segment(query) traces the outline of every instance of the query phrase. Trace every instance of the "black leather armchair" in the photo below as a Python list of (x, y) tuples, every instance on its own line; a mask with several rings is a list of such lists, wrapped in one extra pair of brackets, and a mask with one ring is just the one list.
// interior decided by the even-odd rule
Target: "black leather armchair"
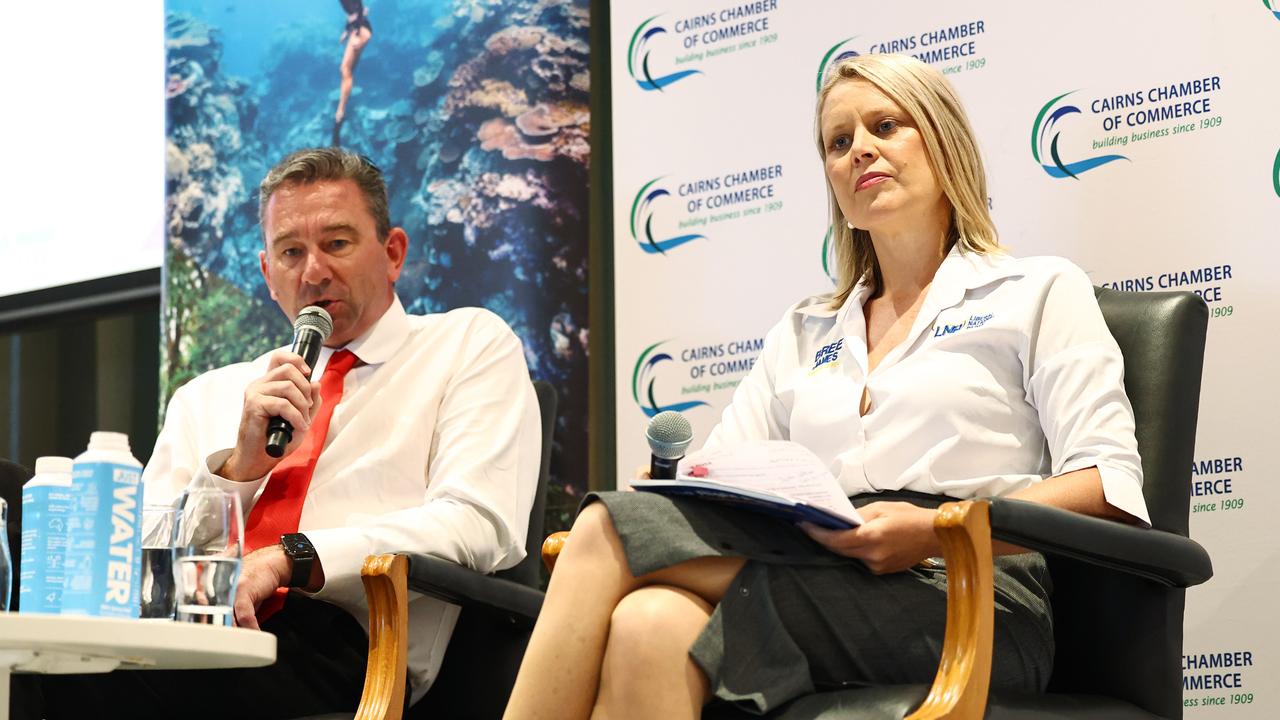
[(525, 559), (513, 568), (489, 576), (434, 557), (410, 554), (369, 556), (362, 572), (370, 607), (370, 651), (364, 693), (356, 720), (395, 720), (402, 717), (407, 641), (407, 589), (423, 593), (460, 605), (462, 609), (439, 674), (426, 696), (409, 710), (405, 717), (459, 720), (484, 720), (501, 717), (543, 599), (538, 551), (542, 543), (551, 447), (558, 400), (553, 386), (537, 380), (534, 384), (540, 408), (542, 431), (541, 463), (535, 500), (530, 517)]

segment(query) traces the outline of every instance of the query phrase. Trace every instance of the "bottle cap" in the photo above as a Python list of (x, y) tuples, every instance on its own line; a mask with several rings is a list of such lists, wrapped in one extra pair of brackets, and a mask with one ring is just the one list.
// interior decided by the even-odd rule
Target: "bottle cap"
[(56, 456), (43, 456), (36, 459), (35, 472), (37, 475), (42, 474), (59, 474), (68, 475), (72, 473), (73, 467), (73, 461), (71, 458)]
[(129, 442), (127, 434), (123, 433), (106, 431), (95, 431), (91, 433), (89, 445), (90, 449), (118, 449), (129, 450)]

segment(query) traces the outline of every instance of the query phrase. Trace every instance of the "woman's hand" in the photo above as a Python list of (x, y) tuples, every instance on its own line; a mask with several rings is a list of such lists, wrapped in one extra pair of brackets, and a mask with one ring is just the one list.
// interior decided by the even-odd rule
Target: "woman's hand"
[(828, 530), (804, 522), (800, 527), (813, 539), (834, 553), (861, 560), (875, 574), (886, 574), (905, 570), (928, 558), (942, 555), (941, 545), (934, 533), (933, 524), (937, 511), (918, 507), (907, 502), (875, 502), (858, 509), (864, 521), (861, 526), (846, 530)]
[[(636, 468), (634, 479), (637, 480), (649, 480), (651, 478), (648, 466), (641, 466)], [(622, 490), (630, 492), (635, 490), (630, 484)]]

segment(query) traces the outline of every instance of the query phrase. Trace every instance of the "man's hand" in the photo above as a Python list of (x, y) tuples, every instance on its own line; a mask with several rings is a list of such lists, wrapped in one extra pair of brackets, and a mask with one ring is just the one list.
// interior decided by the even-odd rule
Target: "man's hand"
[(271, 545), (252, 552), (243, 558), (234, 604), (234, 612), (237, 626), (260, 630), (256, 617), (256, 612), (259, 605), (279, 588), (287, 586), (292, 573), (292, 562), (280, 545)]
[[(215, 473), (230, 480), (245, 482), (255, 480), (264, 476), (302, 442), (320, 404), (320, 384), (307, 379), (310, 370), (301, 357), (291, 352), (280, 350), (271, 355), (267, 373), (246, 388), (236, 446), (226, 461)], [(265, 451), (268, 419), (278, 415), (293, 426), (292, 440), (286, 447), (282, 458), (271, 458)]]
[(815, 541), (837, 554), (858, 559), (876, 574), (886, 574), (906, 570), (928, 557), (941, 556), (942, 550), (933, 528), (936, 511), (918, 507), (907, 502), (875, 502), (858, 510), (865, 522), (860, 526), (847, 530), (828, 530), (804, 522), (800, 527)]

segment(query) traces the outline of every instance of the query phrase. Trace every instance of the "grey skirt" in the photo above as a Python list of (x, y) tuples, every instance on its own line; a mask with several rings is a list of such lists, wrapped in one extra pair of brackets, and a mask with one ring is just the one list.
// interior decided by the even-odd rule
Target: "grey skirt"
[[(819, 690), (872, 685), (931, 683), (937, 670), (945, 629), (946, 569), (917, 568), (889, 575), (874, 575), (861, 562), (830, 553), (788, 522), (695, 499), (670, 498), (647, 492), (590, 493), (582, 505), (598, 500), (605, 504), (621, 540), (631, 573), (639, 576), (698, 557), (733, 556), (747, 559), (689, 652), (708, 677), (714, 697), (762, 715), (795, 698)], [(994, 574), (996, 620), (991, 688), (1043, 692), (1052, 669), (1053, 645), (1050, 580), (1042, 555), (1032, 553), (996, 558)], [(879, 500), (901, 500), (932, 507), (951, 498), (910, 493), (884, 493), (853, 497), (856, 506)]]

